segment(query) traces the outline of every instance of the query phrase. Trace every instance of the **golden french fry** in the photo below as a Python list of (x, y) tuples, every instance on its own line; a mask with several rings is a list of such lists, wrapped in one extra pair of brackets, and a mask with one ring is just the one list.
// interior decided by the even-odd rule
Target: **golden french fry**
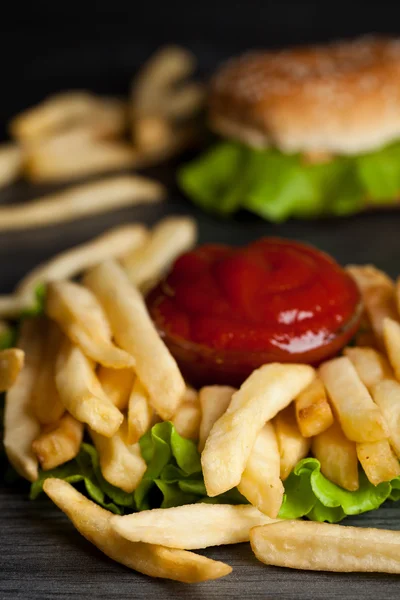
[(13, 386), (17, 378), (23, 367), (25, 355), (23, 350), (16, 348), (11, 348), (0, 351), (0, 392), (4, 392)]
[(99, 454), (100, 466), (103, 477), (111, 484), (119, 488), (128, 493), (133, 492), (141, 481), (147, 466), (141, 454), (140, 448), (138, 443), (132, 444), (127, 444), (127, 427), (125, 421), (116, 434), (109, 438), (103, 436), (91, 430), (90, 433), (92, 439)]
[(6, 186), (16, 180), (21, 175), (24, 159), (23, 150), (18, 145), (10, 143), (0, 145), (0, 187)]
[(307, 521), (282, 521), (276, 523), (255, 528), (250, 531), (251, 547), (257, 558), (265, 564), (305, 570), (347, 572), (373, 572), (400, 573), (400, 532), (394, 531), (336, 525)]
[[(177, 125), (172, 124), (165, 121), (163, 129), (159, 126), (158, 130), (154, 129), (150, 134), (144, 133), (143, 129), (148, 127), (148, 121), (140, 118), (139, 123), (139, 131), (142, 130), (139, 134), (142, 139), (147, 136), (147, 146), (142, 148), (138, 148), (137, 161), (136, 168), (146, 168), (168, 160), (199, 142), (201, 138), (199, 127), (192, 123), (188, 123)], [(134, 140), (137, 137), (136, 130), (133, 130)], [(159, 135), (157, 140), (155, 135)], [(150, 136), (154, 137), (150, 141)]]
[(199, 432), (199, 443), (198, 448), (200, 452), (203, 450), (207, 439), (214, 424), (222, 415), (227, 409), (230, 403), (233, 394), (236, 390), (232, 387), (228, 386), (221, 386), (216, 385), (212, 386), (207, 386), (202, 388), (199, 393), (199, 398), (201, 410), (201, 420)]
[(46, 327), (43, 354), (38, 374), (34, 385), (32, 401), (34, 412), (39, 422), (43, 425), (47, 425), (57, 422), (62, 416), (65, 411), (65, 407), (61, 401), (56, 385), (55, 378), (55, 367), (57, 356), (62, 344), (63, 336), (58, 326), (52, 322), (46, 322)]
[(136, 250), (123, 258), (122, 263), (127, 273), (130, 280), (138, 287), (146, 290), (157, 281), (179, 255), (193, 247), (196, 241), (197, 234), (195, 221), (188, 217), (170, 217), (161, 221), (153, 230), (148, 241)]
[(339, 357), (326, 362), (319, 368), (319, 374), (325, 386), (344, 433), (349, 440), (360, 442), (367, 442), (378, 441), (388, 437), (388, 430), (380, 410), (373, 401), (367, 389), (360, 379), (355, 368), (348, 357)]
[(136, 379), (129, 397), (127, 418), (128, 424), (128, 441), (132, 444), (138, 442), (141, 437), (150, 429), (154, 421), (155, 414), (150, 402), (148, 395), (144, 387), (138, 378)]
[(300, 431), (296, 421), (296, 417), (294, 404), (293, 403), (278, 413), (274, 420), (274, 425), (280, 456), (280, 476), (283, 482), (287, 478), (293, 469), (300, 460), (307, 456), (311, 445), (311, 440), (304, 437)]
[(95, 431), (107, 437), (111, 437), (116, 433), (123, 421), (123, 415), (106, 396), (94, 372), (93, 366), (88, 358), (83, 354), (79, 348), (66, 341), (63, 346), (58, 357), (56, 367), (56, 384), (61, 399), (65, 407), (77, 420), (87, 424)]
[(398, 380), (400, 379), (400, 354), (399, 356), (400, 348), (400, 324), (396, 321), (389, 318), (385, 318), (383, 325), (383, 332), (384, 342), (390, 363), (394, 371), (395, 375)]
[(400, 384), (396, 381), (388, 380), (384, 380), (377, 383), (372, 390), (372, 395), (375, 402), (381, 410), (389, 430), (389, 441), (399, 459), (400, 457)]
[(357, 451), (355, 443), (347, 439), (340, 427), (339, 423), (335, 422), (332, 426), (312, 439), (312, 453), (319, 461), (321, 465), (321, 471), (329, 480), (343, 488), (352, 491), (358, 490), (359, 485)]
[(135, 368), (137, 375), (149, 394), (151, 403), (156, 412), (165, 420), (170, 419), (174, 414), (185, 391), (185, 383), (174, 359), (159, 336), (146, 308), (143, 298), (136, 288), (132, 285), (121, 267), (113, 261), (107, 261), (93, 269), (86, 274), (84, 281), (88, 288), (92, 290), (102, 305), (110, 322), (114, 337), (119, 346), (131, 354), (137, 363)]
[(366, 443), (356, 443), (357, 455), (367, 477), (374, 486), (384, 481), (389, 481), (400, 475), (400, 466), (399, 462), (391, 448), (388, 440), (379, 440), (381, 441)]
[(38, 438), (33, 441), (32, 446), (32, 450), (37, 457), (43, 470), (50, 470), (76, 457), (79, 451), (82, 442), (84, 429), (83, 423), (79, 422), (67, 413), (57, 422), (50, 425), (46, 426)]
[(106, 367), (100, 365), (97, 372), (97, 376), (105, 394), (118, 409), (122, 411), (128, 407), (129, 398), (135, 379), (134, 371), (131, 369), (114, 369)]
[(80, 533), (111, 559), (146, 575), (179, 581), (187, 583), (195, 583), (223, 577), (231, 572), (231, 567), (223, 563), (209, 559), (191, 552), (167, 548), (157, 545), (130, 542), (119, 536), (113, 529), (111, 525), (112, 514), (87, 499), (69, 484), (59, 479), (49, 478), (44, 483), (44, 491), (69, 518)]
[(134, 119), (133, 137), (134, 145), (138, 148), (140, 152), (145, 154), (150, 153), (157, 152), (160, 147), (164, 147), (171, 142), (172, 128), (170, 122), (164, 117), (160, 115), (148, 115)]
[(10, 462), (19, 474), (30, 481), (36, 480), (38, 476), (38, 461), (32, 450), (32, 442), (40, 434), (40, 425), (33, 413), (32, 406), (32, 396), (33, 388), (40, 364), (43, 347), (43, 323), (41, 319), (25, 319), (21, 325), (18, 346), (25, 354), (25, 363), (13, 386), (8, 390), (6, 397), (4, 419), (4, 447)]
[(396, 307), (395, 288), (394, 282), (383, 272), (370, 265), (362, 266), (358, 266), (350, 265), (347, 269), (350, 275), (352, 276), (360, 290), (367, 314), (378, 342), (382, 345), (383, 327), (383, 322), (386, 317), (394, 319), (398, 319), (398, 315)]
[(159, 183), (147, 178), (136, 175), (118, 175), (70, 187), (66, 189), (29, 202), (29, 203), (0, 207), (0, 230), (7, 230), (24, 229), (75, 220), (87, 216), (106, 212), (128, 206), (158, 202), (164, 199), (165, 193), (164, 187)]
[(108, 258), (117, 258), (138, 247), (146, 240), (148, 233), (145, 226), (138, 224), (120, 226), (110, 230), (94, 239), (60, 253), (48, 261), (36, 267), (24, 277), (17, 288), (16, 293), (11, 295), (0, 296), (0, 315), (12, 318), (18, 317), (22, 311), (32, 308), (35, 304), (35, 290), (39, 284), (51, 281), (70, 278)]
[(72, 342), (79, 346), (86, 356), (107, 367), (118, 369), (133, 367), (134, 363), (133, 357), (113, 344), (112, 339), (111, 329), (103, 310), (93, 293), (85, 287), (70, 281), (50, 282), (47, 287), (46, 302), (46, 314), (57, 323)]
[(322, 382), (319, 378), (315, 378), (311, 383), (295, 400), (295, 404), (297, 423), (301, 433), (305, 437), (312, 437), (328, 429), (332, 424), (334, 419), (331, 408), (329, 404), (324, 386)]
[(191, 398), (187, 393), (186, 398), (181, 402), (177, 409), (175, 414), (172, 419), (172, 422), (179, 435), (188, 439), (197, 440), (199, 439), (199, 432), (201, 420), (201, 408), (198, 396), (198, 394)]
[(206, 488), (209, 496), (215, 496), (233, 488), (239, 484), (252, 450), (255, 440), (266, 422), (275, 417), (278, 412), (284, 408), (311, 382), (315, 375), (314, 369), (307, 365), (283, 364), (273, 363), (262, 367), (252, 373), (237, 392), (233, 394), (229, 407), (214, 425), (207, 439), (201, 458)]
[(198, 549), (227, 544), (233, 544), (249, 541), (250, 529), (256, 526), (276, 522), (252, 506), (248, 505), (235, 505), (237, 506), (200, 503), (171, 508), (149, 510), (124, 516), (115, 516), (110, 520), (114, 531), (122, 537), (134, 542), (144, 542), (152, 544), (162, 544), (168, 547), (182, 549)]
[(384, 355), (375, 349), (366, 347), (362, 348), (356, 347), (346, 347), (343, 352), (351, 361), (355, 368), (362, 382), (367, 388), (369, 391), (380, 381), (384, 379), (394, 379), (394, 374), (389, 363)]
[(280, 476), (280, 455), (275, 433), (272, 423), (266, 423), (257, 436), (244, 470), (238, 486), (240, 493), (244, 495), (250, 503), (271, 518), (276, 518), (278, 514), (283, 500), (284, 488)]

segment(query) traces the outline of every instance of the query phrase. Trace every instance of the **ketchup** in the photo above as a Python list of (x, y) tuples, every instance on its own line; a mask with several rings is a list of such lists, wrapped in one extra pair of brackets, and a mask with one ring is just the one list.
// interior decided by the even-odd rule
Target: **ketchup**
[(148, 307), (159, 331), (189, 381), (199, 385), (218, 383), (240, 385), (253, 370), (267, 362), (298, 362), (316, 364), (338, 353), (354, 335), (358, 327), (361, 313), (361, 301), (359, 291), (351, 278), (332, 258), (312, 247), (301, 243), (274, 238), (263, 238), (240, 249), (224, 245), (204, 245), (178, 258), (169, 274), (148, 296)]

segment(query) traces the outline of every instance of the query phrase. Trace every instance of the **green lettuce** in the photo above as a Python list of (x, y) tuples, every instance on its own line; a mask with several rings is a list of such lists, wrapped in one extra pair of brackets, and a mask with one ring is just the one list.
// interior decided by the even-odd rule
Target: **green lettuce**
[(275, 149), (256, 150), (234, 142), (221, 142), (193, 162), (183, 166), (178, 173), (178, 182), (185, 193), (204, 210), (226, 216), (243, 207), (270, 221), (281, 222), (291, 217), (302, 218), (314, 218), (327, 215), (344, 216), (358, 212), (368, 205), (378, 205), (384, 202), (395, 201), (400, 192), (400, 141), (378, 151), (353, 157), (337, 157), (324, 164), (305, 164), (299, 154), (283, 154)]

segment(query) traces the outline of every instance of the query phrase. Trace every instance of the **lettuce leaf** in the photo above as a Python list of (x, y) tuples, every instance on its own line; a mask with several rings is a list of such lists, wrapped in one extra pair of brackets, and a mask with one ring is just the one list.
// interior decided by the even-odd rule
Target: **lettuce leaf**
[(216, 145), (198, 159), (182, 167), (178, 173), (178, 183), (186, 194), (204, 210), (226, 216), (243, 207), (270, 221), (281, 222), (291, 217), (302, 218), (313, 218), (329, 215), (344, 216), (359, 212), (368, 204), (377, 204), (389, 201), (395, 201), (400, 192), (400, 141), (375, 152), (352, 157), (339, 156), (325, 164), (306, 164), (298, 154), (286, 155), (274, 149), (259, 150), (252, 149), (235, 142), (223, 142)]

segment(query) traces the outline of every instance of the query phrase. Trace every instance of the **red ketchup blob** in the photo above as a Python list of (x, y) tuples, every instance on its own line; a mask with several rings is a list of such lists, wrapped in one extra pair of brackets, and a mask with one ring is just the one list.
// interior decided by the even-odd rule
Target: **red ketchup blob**
[(204, 245), (178, 258), (169, 274), (148, 296), (147, 301), (150, 313), (160, 333), (188, 380), (197, 385), (219, 383), (239, 386), (253, 370), (268, 362), (301, 362), (315, 365), (339, 352), (354, 335), (359, 325), (362, 307), (359, 291), (350, 276), (329, 256), (306, 244), (275, 238), (263, 238), (246, 247), (238, 248), (222, 245)]

